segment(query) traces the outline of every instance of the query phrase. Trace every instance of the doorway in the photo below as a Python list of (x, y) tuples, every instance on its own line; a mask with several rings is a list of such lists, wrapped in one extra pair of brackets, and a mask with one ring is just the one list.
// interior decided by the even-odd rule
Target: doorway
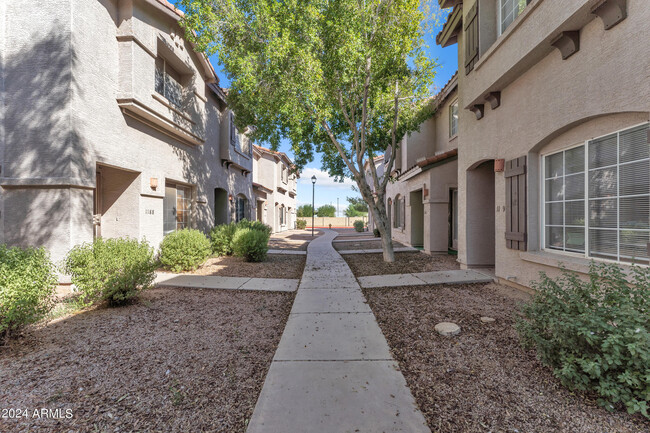
[(495, 189), (494, 160), (488, 160), (476, 164), (467, 171), (466, 204), (466, 243), (467, 267), (494, 267), (495, 261)]
[(222, 188), (215, 188), (214, 192), (215, 220), (215, 225), (228, 224), (228, 194), (226, 190)]
[(451, 189), (449, 197), (449, 249), (457, 252), (458, 246), (458, 189)]
[(424, 216), (423, 193), (422, 189), (410, 192), (410, 196), (411, 222), (410, 226), (411, 236), (411, 246), (418, 248), (422, 248), (424, 245)]

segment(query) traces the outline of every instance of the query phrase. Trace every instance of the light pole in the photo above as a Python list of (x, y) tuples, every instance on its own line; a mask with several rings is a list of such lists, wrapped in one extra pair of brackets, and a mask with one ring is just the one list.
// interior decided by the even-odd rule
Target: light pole
[(314, 235), (314, 227), (315, 207), (315, 203), (314, 199), (315, 195), (315, 189), (316, 177), (314, 174), (311, 178), (313, 188), (312, 191), (312, 238)]

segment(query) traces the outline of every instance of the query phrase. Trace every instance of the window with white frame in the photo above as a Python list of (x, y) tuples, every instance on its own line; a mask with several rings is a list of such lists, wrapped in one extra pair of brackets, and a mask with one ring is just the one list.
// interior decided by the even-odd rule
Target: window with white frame
[(191, 187), (167, 183), (165, 186), (165, 194), (163, 204), (163, 227), (165, 235), (175, 231), (190, 227), (191, 195)]
[(458, 99), (450, 105), (449, 110), (449, 137), (453, 137), (457, 135), (458, 131)]
[(531, 0), (496, 0), (498, 5), (498, 23), (499, 35), (503, 33), (506, 29), (521, 13), (530, 1)]
[(544, 245), (546, 249), (558, 250), (582, 254), (591, 258), (600, 258), (623, 262), (649, 264), (650, 234), (650, 158), (649, 125), (645, 124), (591, 140), (580, 146), (545, 156), (543, 160), (544, 170), (543, 193), (544, 203)]
[(181, 74), (168, 64), (168, 63), (163, 57), (157, 57), (155, 61), (155, 91), (163, 96), (177, 107), (182, 107), (182, 78)]

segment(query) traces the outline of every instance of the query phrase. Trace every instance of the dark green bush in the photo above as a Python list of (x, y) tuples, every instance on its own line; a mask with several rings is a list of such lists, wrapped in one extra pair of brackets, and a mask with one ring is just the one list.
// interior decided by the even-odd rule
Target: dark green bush
[(232, 255), (232, 240), (238, 227), (234, 222), (229, 224), (222, 224), (214, 227), (210, 234), (210, 240), (213, 253), (220, 256), (228, 255)]
[(354, 221), (353, 226), (356, 232), (363, 232), (364, 230), (364, 225), (363, 221), (359, 220), (355, 220), (357, 221)]
[(53, 296), (57, 281), (54, 268), (45, 249), (27, 248), (23, 249), (16, 247), (10, 248), (0, 243), (0, 343), (14, 331), (25, 325), (36, 322), (45, 316), (52, 308), (54, 304)]
[(65, 272), (71, 275), (71, 280), (79, 292), (75, 302), (80, 306), (87, 306), (97, 302), (106, 301), (112, 306), (125, 304), (137, 296), (140, 291), (151, 287), (155, 277), (156, 265), (153, 248), (146, 242), (128, 238), (99, 238), (90, 243), (85, 243), (74, 247), (68, 254), (65, 260)]
[(536, 292), (534, 299), (523, 307), (523, 317), (516, 323), (524, 348), (536, 348), (539, 359), (546, 365), (551, 367), (563, 384), (573, 390), (594, 391), (600, 395), (599, 402), (610, 410), (621, 404), (631, 413), (639, 412), (648, 418), (648, 403), (650, 399), (650, 269), (635, 267), (628, 282), (622, 270), (619, 266), (591, 263), (588, 282), (581, 280), (576, 273), (565, 270), (560, 278), (552, 279), (542, 273), (541, 280), (534, 285)]
[(307, 222), (308, 221), (299, 219), (299, 220), (296, 221), (296, 227), (301, 230), (306, 228), (307, 224)]
[(380, 231), (376, 228), (375, 229), (374, 227), (373, 232), (374, 237), (381, 237), (381, 235)]
[(211, 243), (203, 233), (198, 230), (186, 228), (166, 235), (161, 244), (160, 251), (160, 262), (165, 268), (174, 272), (178, 272), (195, 270), (199, 266), (209, 257), (212, 251)]
[(260, 262), (266, 259), (268, 248), (269, 235), (263, 231), (245, 228), (237, 231), (233, 239), (233, 251), (236, 256), (242, 257), (249, 262)]

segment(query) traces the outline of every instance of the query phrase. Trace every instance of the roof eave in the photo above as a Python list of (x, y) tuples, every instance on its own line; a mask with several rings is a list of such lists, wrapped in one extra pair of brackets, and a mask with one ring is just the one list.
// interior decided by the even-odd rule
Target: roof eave
[(441, 46), (444, 47), (450, 46), (457, 43), (459, 33), (460, 33), (462, 21), (462, 4), (460, 4), (455, 6), (441, 30), (436, 37), (436, 43)]

